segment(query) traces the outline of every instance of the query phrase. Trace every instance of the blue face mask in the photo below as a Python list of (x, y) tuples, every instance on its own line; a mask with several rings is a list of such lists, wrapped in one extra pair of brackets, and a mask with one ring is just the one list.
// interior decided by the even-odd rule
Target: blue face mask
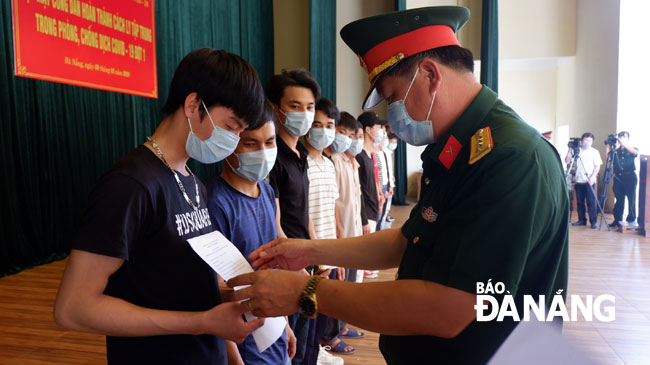
[(434, 142), (434, 136), (432, 122), (429, 118), (434, 100), (436, 95), (436, 91), (434, 91), (426, 121), (416, 121), (411, 118), (408, 113), (404, 103), (412, 86), (419, 69), (418, 67), (415, 73), (403, 100), (396, 101), (388, 105), (388, 123), (397, 136), (408, 144), (418, 146), (430, 144)]
[(286, 112), (281, 111), (286, 117), (284, 125), (286, 129), (292, 136), (297, 137), (304, 136), (309, 130), (313, 122), (315, 113), (310, 111), (296, 112)]
[(354, 156), (358, 155), (361, 151), (363, 149), (363, 145), (364, 141), (361, 139), (354, 139), (356, 140), (352, 140), (351, 144), (347, 152)]
[(379, 130), (377, 133), (377, 135), (374, 139), (373, 145), (376, 149), (380, 145), (384, 138), (384, 132), (383, 130)]
[(397, 144), (395, 143), (389, 143), (386, 148), (390, 151), (395, 151), (397, 147)]
[(200, 139), (193, 133), (191, 123), (189, 117), (187, 118), (190, 130), (186, 143), (186, 151), (190, 157), (202, 163), (208, 164), (217, 162), (222, 160), (226, 157), (233, 153), (237, 146), (239, 141), (238, 136), (226, 130), (215, 125), (205, 104), (201, 102), (208, 116), (210, 121), (213, 126), (213, 130), (211, 136), (205, 140)]
[(337, 133), (335, 136), (333, 143), (331, 144), (331, 148), (334, 153), (340, 153), (344, 152), (349, 149), (352, 142), (351, 138), (343, 134)]
[(327, 128), (311, 128), (307, 139), (310, 145), (316, 149), (321, 150), (329, 146), (334, 141), (335, 137), (335, 130)]
[(235, 169), (226, 158), (226, 161), (231, 168), (237, 175), (250, 181), (260, 181), (266, 178), (273, 167), (277, 156), (277, 148), (274, 147), (255, 151), (235, 154), (239, 162), (239, 167)]

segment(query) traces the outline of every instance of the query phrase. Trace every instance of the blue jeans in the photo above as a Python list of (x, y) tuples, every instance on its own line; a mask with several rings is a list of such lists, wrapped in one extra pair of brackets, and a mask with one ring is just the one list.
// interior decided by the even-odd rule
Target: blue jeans
[(290, 326), (293, 331), (296, 338), (296, 353), (291, 363), (294, 365), (302, 365), (305, 356), (308, 340), (310, 320), (299, 313), (295, 313), (295, 314), (288, 316)]

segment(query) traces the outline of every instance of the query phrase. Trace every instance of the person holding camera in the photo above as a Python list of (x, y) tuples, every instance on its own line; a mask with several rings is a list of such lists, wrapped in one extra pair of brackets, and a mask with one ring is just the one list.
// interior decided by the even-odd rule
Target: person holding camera
[[(629, 133), (625, 131), (618, 133), (617, 138), (618, 142), (615, 149), (613, 159), (614, 180), (613, 187), (615, 198), (615, 204), (613, 212), (614, 216), (614, 222), (609, 225), (615, 227), (619, 226), (622, 219), (625, 201), (626, 196), (628, 200), (628, 214), (625, 220), (629, 223), (634, 223), (636, 219), (636, 189), (638, 180), (635, 171), (635, 159), (638, 154), (638, 149), (629, 145)], [(611, 147), (609, 143), (606, 148), (608, 155)]]
[(579, 151), (578, 156), (576, 157), (573, 149), (570, 148), (565, 160), (568, 165), (573, 157), (577, 159), (577, 163), (574, 188), (576, 196), (578, 215), (578, 221), (571, 224), (574, 226), (586, 226), (585, 203), (585, 199), (589, 215), (591, 228), (597, 228), (597, 213), (595, 190), (590, 192), (589, 190), (595, 189), (598, 173), (602, 164), (602, 160), (599, 153), (595, 148), (591, 147), (595, 136), (589, 132), (585, 132), (581, 138), (581, 145)]

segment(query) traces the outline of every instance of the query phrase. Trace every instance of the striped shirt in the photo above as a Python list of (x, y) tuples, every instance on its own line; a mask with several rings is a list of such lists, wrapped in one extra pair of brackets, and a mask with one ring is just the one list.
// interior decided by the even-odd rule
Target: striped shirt
[(307, 160), (309, 167), (308, 171), (309, 183), (309, 216), (311, 217), (314, 227), (316, 239), (336, 239), (336, 234), (335, 207), (335, 203), (339, 196), (335, 172), (333, 162), (324, 156), (321, 160), (317, 160), (308, 155)]

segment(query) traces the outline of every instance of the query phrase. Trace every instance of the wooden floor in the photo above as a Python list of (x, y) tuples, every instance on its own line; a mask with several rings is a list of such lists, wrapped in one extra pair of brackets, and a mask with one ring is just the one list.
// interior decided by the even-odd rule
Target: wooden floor
[[(568, 294), (590, 295), (611, 294), (616, 297), (616, 320), (610, 323), (581, 321), (564, 323), (564, 336), (588, 354), (598, 364), (650, 364), (650, 240), (630, 233), (599, 231), (584, 227), (572, 227), (570, 250), (570, 279)], [(100, 336), (60, 330), (52, 321), (52, 307), (59, 281), (65, 265), (65, 260), (34, 268), (0, 279), (0, 364), (105, 364), (105, 351), (104, 338)], [(377, 346), (379, 335), (366, 332), (366, 338), (347, 341), (358, 349), (355, 354), (343, 356), (346, 365), (365, 364), (385, 364)], [(391, 213), (396, 219), (394, 226), (400, 226), (408, 214), (410, 207), (394, 207)], [(395, 270), (382, 271), (375, 281), (393, 280)]]

